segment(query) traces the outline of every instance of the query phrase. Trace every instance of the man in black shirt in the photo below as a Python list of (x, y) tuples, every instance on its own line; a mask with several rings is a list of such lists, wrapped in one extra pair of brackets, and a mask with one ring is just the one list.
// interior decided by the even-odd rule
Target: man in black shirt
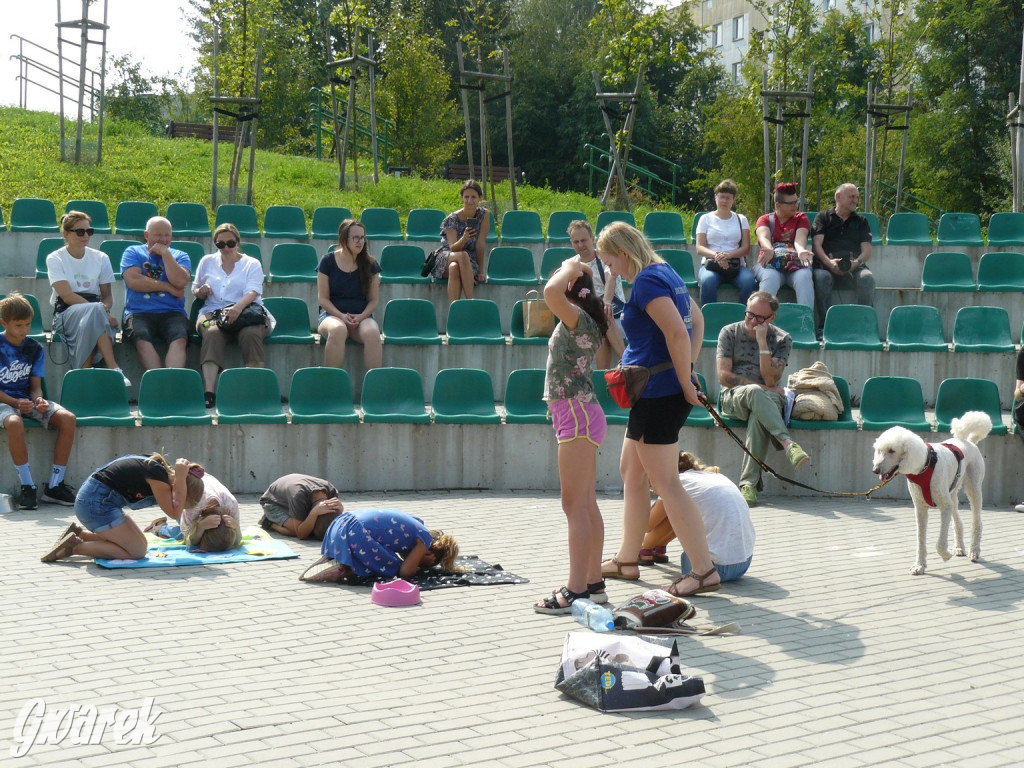
[(832, 289), (835, 284), (855, 286), (857, 304), (873, 305), (875, 282), (873, 274), (866, 265), (871, 256), (871, 232), (867, 219), (855, 212), (859, 201), (859, 191), (855, 185), (847, 183), (839, 186), (835, 193), (835, 207), (818, 215), (811, 228), (812, 247), (814, 254), (814, 280), (816, 323), (820, 335), (828, 308), (832, 305)]

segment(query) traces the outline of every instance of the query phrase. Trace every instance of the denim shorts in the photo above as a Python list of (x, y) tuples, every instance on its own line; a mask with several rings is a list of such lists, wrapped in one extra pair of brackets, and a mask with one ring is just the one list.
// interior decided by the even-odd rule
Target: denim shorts
[(598, 447), (603, 443), (607, 429), (606, 417), (599, 403), (595, 402), (586, 403), (574, 398), (555, 400), (548, 404), (558, 444), (569, 442), (576, 439), (586, 439)]
[(77, 493), (74, 506), (76, 515), (80, 521), (88, 530), (97, 533), (117, 527), (126, 520), (123, 509), (129, 503), (123, 496), (95, 478), (90, 476), (80, 487)]
[(143, 341), (154, 343), (161, 340), (169, 344), (180, 339), (187, 339), (190, 333), (190, 325), (188, 317), (182, 313), (173, 311), (162, 313), (136, 313), (125, 318), (122, 339), (132, 343)]
[[(726, 564), (714, 564), (722, 582), (732, 581), (740, 578), (746, 573), (752, 561), (752, 556), (740, 563)], [(684, 575), (690, 573), (692, 569), (691, 563), (685, 552), (680, 555), (681, 571)]]

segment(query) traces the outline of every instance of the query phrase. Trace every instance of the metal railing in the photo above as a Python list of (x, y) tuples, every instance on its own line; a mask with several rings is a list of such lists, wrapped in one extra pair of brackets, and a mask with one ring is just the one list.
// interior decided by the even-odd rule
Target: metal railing
[[(310, 98), (309, 113), (315, 135), (315, 150), (317, 159), (323, 160), (323, 137), (325, 132), (329, 139), (334, 139), (334, 112), (332, 105), (330, 92), (318, 87), (309, 89)], [(370, 112), (362, 107), (354, 106), (355, 117), (349, 137), (349, 147), (368, 155), (372, 154), (372, 137), (370, 129)], [(377, 140), (381, 163), (385, 169), (389, 168), (389, 155), (395, 147), (392, 137), (395, 133), (395, 122), (378, 117), (376, 122), (378, 127)], [(344, 98), (337, 96), (337, 108), (339, 119), (339, 131), (343, 130), (348, 101)]]
[[(933, 229), (939, 217), (948, 212), (947, 211), (914, 195), (909, 193), (904, 188), (900, 204), (900, 210), (908, 207), (908, 203), (912, 204), (912, 208), (919, 212), (928, 215), (933, 224)], [(897, 211), (896, 200), (897, 187), (882, 181), (875, 181), (878, 187), (887, 191), (890, 195), (886, 196), (879, 195), (878, 206), (880, 210), (892, 213)]]
[[(665, 166), (666, 178), (649, 168), (628, 160), (624, 165), (627, 176), (635, 181), (635, 186), (643, 190), (647, 195), (656, 199), (661, 199), (667, 195), (673, 205), (677, 203), (677, 198), (682, 189), (680, 182), (683, 171), (681, 166), (667, 159), (636, 146), (631, 146), (630, 157), (640, 156)], [(609, 151), (587, 143), (584, 148), (588, 150), (588, 159), (584, 166), (588, 171), (588, 186), (591, 197), (595, 194), (595, 174), (597, 174), (601, 184), (605, 184), (611, 171), (612, 156)]]
[[(8, 57), (19, 62), (19, 73), (16, 78), (19, 83), (19, 108), (28, 109), (28, 88), (30, 84), (59, 97), (61, 92), (58, 87), (61, 81), (76, 93), (79, 85), (78, 79), (66, 74), (62, 77), (58, 68), (59, 56), (57, 52), (40, 45), (18, 34), (13, 34), (9, 37), (18, 41), (18, 53)], [(97, 108), (102, 95), (101, 90), (96, 84), (101, 78), (101, 73), (88, 67), (86, 69), (89, 80), (85, 85), (85, 92), (88, 98), (87, 108), (90, 114), (90, 121), (95, 120)], [(31, 56), (25, 52), (26, 45), (39, 50), (52, 57), (53, 63), (49, 64)], [(64, 57), (62, 61), (71, 66), (73, 71), (78, 71), (80, 62)], [(43, 77), (46, 82), (41, 82), (32, 77)]]

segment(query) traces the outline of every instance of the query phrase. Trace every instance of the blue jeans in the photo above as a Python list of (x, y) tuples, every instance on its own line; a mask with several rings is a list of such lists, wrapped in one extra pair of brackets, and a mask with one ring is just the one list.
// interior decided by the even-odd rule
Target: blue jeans
[[(744, 562), (724, 565), (715, 564), (722, 582), (736, 580), (743, 576), (747, 571), (752, 560), (752, 556)], [(685, 575), (692, 571), (692, 564), (684, 551), (680, 556), (681, 573)]]
[[(717, 301), (717, 295), (719, 286), (724, 280), (723, 276), (716, 272), (707, 269), (702, 264), (698, 275), (700, 298), (700, 306)], [(753, 273), (745, 266), (741, 266), (739, 272), (735, 278), (729, 281), (739, 290), (739, 302), (745, 304), (748, 298), (755, 288), (756, 283)]]
[(91, 476), (79, 487), (74, 506), (76, 515), (85, 528), (96, 533), (117, 527), (125, 521), (123, 507), (127, 505), (127, 501), (123, 496)]
[(814, 308), (814, 281), (811, 268), (804, 268), (790, 272), (782, 272), (771, 267), (767, 267), (757, 264), (754, 268), (753, 273), (759, 284), (759, 289), (777, 296), (779, 290), (783, 284), (789, 284), (796, 294), (796, 302)]

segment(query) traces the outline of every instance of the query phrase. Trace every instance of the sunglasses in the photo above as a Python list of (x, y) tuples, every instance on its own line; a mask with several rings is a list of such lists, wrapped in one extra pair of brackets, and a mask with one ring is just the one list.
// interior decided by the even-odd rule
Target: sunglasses
[(238, 242), (237, 240), (228, 240), (226, 241), (219, 241), (215, 242), (215, 246), (219, 249), (233, 248), (237, 246)]
[(748, 310), (745, 313), (746, 318), (755, 320), (762, 323), (769, 321), (772, 315), (765, 316), (752, 312)]
[(349, 235), (347, 239), (357, 242), (362, 242), (366, 240), (365, 235)]
[(90, 236), (94, 235), (95, 229), (91, 228), (68, 228), (64, 230), (67, 232), (73, 233), (81, 237)]

